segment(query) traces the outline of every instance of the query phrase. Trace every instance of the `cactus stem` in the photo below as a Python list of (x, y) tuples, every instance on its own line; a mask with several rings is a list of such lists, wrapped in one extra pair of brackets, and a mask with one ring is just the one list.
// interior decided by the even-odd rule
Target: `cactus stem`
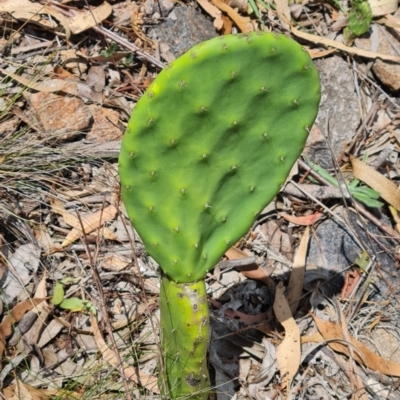
[(161, 318), (161, 332), (163, 347), (165, 353), (164, 374), (161, 374), (160, 379), (165, 379), (159, 385), (162, 391), (168, 391), (162, 393), (163, 397), (170, 399), (187, 398), (199, 400), (204, 400), (208, 398), (210, 384), (208, 374), (206, 358), (209, 334), (209, 314), (204, 280), (200, 280), (194, 283), (186, 284), (174, 283), (167, 276), (163, 276), (161, 284), (160, 300)]

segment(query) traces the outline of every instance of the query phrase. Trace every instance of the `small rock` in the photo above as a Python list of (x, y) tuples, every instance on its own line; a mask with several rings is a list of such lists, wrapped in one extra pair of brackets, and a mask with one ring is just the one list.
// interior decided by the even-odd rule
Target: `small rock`
[[(395, 91), (400, 90), (400, 64), (398, 63), (376, 59), (372, 67), (372, 70), (383, 85), (387, 86), (390, 90)], [(400, 53), (400, 41), (383, 26), (374, 26), (374, 32), (376, 32), (378, 39), (378, 47), (376, 51), (378, 53), (398, 56)], [(371, 51), (371, 46), (372, 42), (371, 38), (362, 38), (355, 41), (357, 47), (366, 50)]]
[[(341, 57), (334, 56), (332, 57), (314, 61), (319, 71), (321, 80), (321, 102), (319, 112), (316, 120), (316, 124), (319, 129), (325, 136), (326, 117), (329, 116), (329, 139), (333, 152), (334, 157), (338, 157), (345, 148), (347, 143), (352, 139), (361, 119), (358, 105), (357, 96), (355, 91), (352, 71)], [(310, 148), (309, 156), (311, 160), (319, 164), (325, 168), (329, 168), (333, 167), (332, 157), (330, 149), (328, 145), (320, 146), (314, 150)]]
[(211, 21), (193, 7), (182, 6), (180, 7), (176, 7), (170, 14), (166, 21), (165, 21), (151, 31), (152, 35), (157, 37), (158, 40), (167, 44), (175, 57), (178, 57), (195, 45), (201, 42), (217, 36), (217, 33)]
[[(351, 266), (362, 251), (356, 240), (343, 225), (343, 224), (332, 219), (328, 219), (319, 226), (311, 239), (307, 259), (307, 271), (314, 273), (318, 272), (320, 276), (330, 280), (332, 276), (339, 276)], [(354, 213), (350, 212), (346, 215), (344, 207), (338, 207), (335, 213), (342, 217), (343, 220), (349, 219), (351, 223), (351, 229), (356, 232), (357, 236), (373, 254), (377, 255), (376, 259), (380, 266), (379, 271), (384, 275), (379, 275), (375, 272), (372, 274), (374, 283), (381, 292), (381, 294), (386, 293), (388, 288), (382, 277), (392, 284), (393, 295), (400, 293), (400, 286), (399, 277), (391, 275), (395, 270), (394, 263), (388, 252), (382, 252), (381, 248), (374, 239), (368, 238), (365, 230), (357, 221), (357, 217)], [(371, 223), (365, 221), (365, 226), (368, 233), (379, 240), (386, 249), (394, 249), (394, 244), (387, 239), (385, 239), (379, 229)], [(378, 218), (384, 221), (388, 218), (381, 214)], [(341, 291), (341, 287), (333, 288), (336, 293)]]
[(123, 129), (118, 128), (119, 114), (117, 111), (111, 109), (95, 106), (90, 106), (93, 113), (93, 124), (89, 133), (87, 134), (86, 139), (93, 142), (104, 142), (112, 140), (121, 139), (123, 135)]
[(52, 93), (40, 92), (28, 96), (27, 99), (38, 120), (39, 120), (45, 131), (45, 133), (53, 136), (58, 135), (58, 140), (69, 140), (81, 133), (81, 131), (88, 127), (91, 120), (91, 115), (88, 107), (84, 105), (83, 101), (77, 98), (61, 96)]
[(153, 16), (154, 19), (154, 13), (157, 12), (161, 12), (162, 16), (162, 17), (166, 17), (172, 9), (174, 7), (174, 3), (172, 1), (168, 0), (161, 0), (157, 1), (153, 0), (146, 0), (144, 3), (144, 10), (147, 16)]

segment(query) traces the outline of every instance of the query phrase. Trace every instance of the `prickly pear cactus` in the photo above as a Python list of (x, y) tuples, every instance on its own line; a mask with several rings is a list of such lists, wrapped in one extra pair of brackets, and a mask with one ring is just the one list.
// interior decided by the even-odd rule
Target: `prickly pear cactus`
[(348, 26), (344, 30), (344, 36), (346, 41), (350, 42), (357, 37), (361, 36), (368, 31), (372, 21), (372, 13), (370, 5), (367, 0), (353, 0), (351, 9), (348, 16)]
[(119, 161), (122, 196), (128, 213), (148, 252), (160, 265), (164, 273), (161, 290), (161, 329), (165, 356), (164, 365), (165, 379), (162, 384), (166, 398), (207, 399), (208, 375), (205, 360), (208, 337), (208, 319), (203, 278), (214, 266), (227, 249), (246, 233), (263, 208), (276, 195), (303, 147), (318, 110), (320, 91), (318, 73), (306, 50), (286, 36), (258, 32), (247, 35), (232, 35), (219, 37), (197, 45), (160, 73), (136, 105), (123, 140)]

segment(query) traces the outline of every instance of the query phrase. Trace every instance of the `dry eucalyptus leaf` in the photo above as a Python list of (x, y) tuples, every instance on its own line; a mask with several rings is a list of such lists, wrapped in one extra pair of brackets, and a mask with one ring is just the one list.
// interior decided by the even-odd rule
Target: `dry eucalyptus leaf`
[(277, 345), (276, 355), (281, 377), (281, 388), (288, 386), (293, 379), (297, 372), (301, 361), (300, 332), (298, 327), (292, 316), (291, 311), (284, 294), (285, 289), (281, 281), (276, 288), (276, 294), (275, 301), (273, 306), (276, 318), (281, 323), (285, 330), (285, 337), (281, 344)]
[[(385, 375), (400, 377), (400, 365), (379, 356), (353, 337), (351, 337), (351, 344), (354, 350), (354, 357), (357, 362), (364, 365), (373, 370), (378, 371)], [(340, 326), (333, 322), (323, 320), (312, 314), (312, 316), (324, 340), (329, 340), (329, 346), (335, 351), (349, 355), (348, 345), (344, 344), (344, 339), (342, 329)]]
[(396, 11), (398, 7), (398, 1), (396, 0), (368, 0), (368, 2), (370, 6), (372, 14), (374, 17), (378, 16), (382, 16), (388, 14), (390, 14)]
[[(87, 216), (82, 216), (81, 219), (85, 234), (87, 234), (102, 226), (105, 222), (110, 221), (114, 219), (117, 213), (117, 210), (112, 204), (104, 209), (96, 212)], [(82, 232), (81, 227), (75, 227), (67, 236), (61, 245), (62, 248), (69, 245), (82, 236)]]
[(65, 86), (68, 84), (64, 81), (56, 79), (52, 80), (45, 84), (41, 83), (37, 83), (37, 81), (20, 76), (8, 71), (4, 70), (5, 69), (0, 69), (1, 73), (15, 80), (23, 85), (28, 87), (31, 89), (36, 90), (40, 92), (47, 92), (49, 93), (59, 91), (64, 91)]
[(383, 60), (398, 62), (400, 61), (400, 56), (394, 56), (385, 54), (377, 53), (352, 47), (347, 46), (337, 41), (329, 39), (319, 36), (307, 33), (299, 30), (293, 26), (290, 27), (291, 31), (295, 36), (300, 38), (305, 39), (313, 43), (320, 44), (336, 49), (341, 50), (346, 53), (356, 55), (370, 59), (375, 59), (379, 58)]
[(68, 18), (69, 25), (71, 30), (73, 34), (77, 34), (89, 29), (97, 25), (103, 21), (112, 14), (112, 6), (106, 2), (103, 2), (100, 6), (86, 10), (78, 12), (73, 16)]
[(44, 29), (53, 28), (53, 24), (49, 24), (46, 20), (42, 20), (39, 18), (40, 14), (45, 14), (50, 15), (60, 22), (64, 29), (66, 37), (68, 38), (71, 36), (71, 32), (69, 24), (67, 19), (61, 13), (54, 9), (45, 5), (37, 4), (28, 1), (14, 0), (8, 0), (0, 2), (0, 12), (8, 12), (15, 18), (22, 21), (33, 22), (43, 27)]
[(7, 271), (7, 277), (3, 287), (3, 292), (9, 301), (13, 300), (15, 298), (26, 298), (30, 295), (25, 292), (25, 286), (29, 283), (39, 266), (40, 258), (40, 249), (33, 244), (29, 243), (19, 247), (9, 260), (9, 267)]
[(242, 16), (237, 13), (234, 9), (220, 0), (212, 0), (215, 6), (216, 6), (222, 11), (226, 13), (235, 23), (242, 33), (247, 33), (250, 31), (246, 23), (247, 23), (248, 19), (243, 18)]
[(274, 0), (275, 6), (276, 4), (276, 9), (278, 16), (279, 19), (284, 29), (289, 30), (290, 28), (290, 24), (291, 16), (290, 9), (288, 4), (288, 0)]
[(299, 299), (301, 298), (305, 272), (307, 252), (309, 240), (310, 229), (308, 225), (301, 240), (293, 261), (292, 269), (290, 277), (288, 286), (289, 290), (287, 297), (287, 302), (289, 303), (292, 316), (297, 309), (299, 303)]
[(222, 17), (222, 13), (218, 8), (213, 5), (207, 0), (196, 0), (199, 4), (210, 16), (214, 18), (214, 27), (218, 30), (222, 29), (223, 23)]

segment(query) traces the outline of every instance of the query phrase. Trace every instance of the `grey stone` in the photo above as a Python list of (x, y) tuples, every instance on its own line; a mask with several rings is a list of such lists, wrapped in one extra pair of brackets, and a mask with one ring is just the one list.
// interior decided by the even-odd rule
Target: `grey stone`
[[(378, 45), (376, 50), (372, 48), (373, 37), (356, 39), (356, 46), (364, 50), (375, 51), (381, 54), (386, 54), (396, 56), (400, 53), (400, 46), (399, 35), (392, 34), (389, 30), (382, 26), (378, 25), (374, 25), (372, 28), (377, 37), (377, 41)], [(388, 87), (392, 91), (400, 91), (400, 64), (395, 62), (388, 61), (377, 58), (372, 65), (372, 70), (381, 83)]]
[(201, 42), (217, 36), (217, 33), (211, 21), (204, 16), (201, 12), (196, 10), (194, 7), (181, 6), (179, 7), (175, 7), (166, 20), (158, 26), (152, 30), (151, 34), (155, 36), (158, 40), (167, 44), (175, 57), (178, 57), (195, 45)]
[[(325, 135), (326, 118), (329, 116), (329, 135), (328, 140), (331, 145), (334, 157), (337, 158), (345, 148), (346, 144), (351, 141), (360, 122), (360, 116), (356, 92), (354, 87), (353, 74), (347, 63), (340, 57), (334, 56), (332, 57), (315, 61), (321, 77), (321, 102), (319, 112), (315, 123), (320, 130)], [(308, 156), (314, 162), (326, 168), (333, 168), (332, 154), (326, 141), (322, 140), (320, 144), (314, 148), (308, 149)]]
[[(326, 279), (331, 279), (336, 276), (338, 279), (332, 283), (340, 286), (340, 279), (361, 253), (362, 249), (355, 238), (343, 224), (330, 218), (322, 223), (317, 229), (314, 236), (311, 239), (307, 259), (307, 269), (310, 274), (316, 276)], [(350, 221), (350, 226), (360, 240), (370, 252), (377, 255), (377, 259), (379, 266), (380, 274), (375, 270), (372, 276), (380, 295), (387, 293), (389, 283), (390, 289), (392, 294), (400, 294), (400, 278), (394, 266), (394, 262), (389, 253), (395, 253), (395, 243), (385, 238), (377, 227), (371, 223), (365, 222), (365, 228), (357, 222), (358, 218), (354, 213), (350, 212), (347, 219)], [(344, 219), (345, 215), (343, 207), (339, 207), (335, 212)], [(335, 293), (340, 292), (341, 287), (331, 288)], [(387, 218), (383, 215), (379, 215), (379, 219), (384, 220)], [(372, 237), (375, 237), (382, 244), (380, 246)], [(385, 249), (390, 251), (381, 251)]]

